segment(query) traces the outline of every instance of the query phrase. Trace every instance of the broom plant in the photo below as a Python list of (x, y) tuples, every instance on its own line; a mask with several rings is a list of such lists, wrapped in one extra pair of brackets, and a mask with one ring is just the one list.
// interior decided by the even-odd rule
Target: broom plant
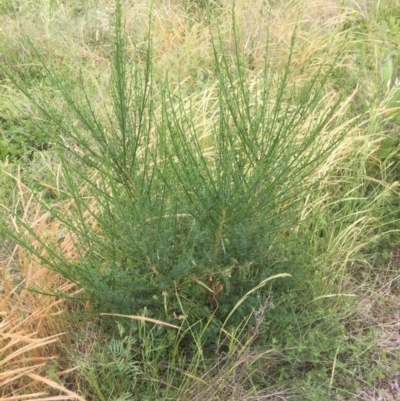
[[(319, 70), (300, 84), (291, 79), (293, 73), (290, 55), (283, 70), (277, 72), (266, 45), (264, 66), (255, 76), (250, 74), (241, 50), (240, 36), (233, 22), (233, 49), (226, 48), (221, 32), (213, 35), (215, 85), (208, 90), (207, 96), (184, 95), (179, 84), (170, 82), (167, 73), (162, 83), (153, 76), (151, 25), (145, 56), (133, 54), (128, 49), (121, 4), (117, 2), (114, 25), (114, 39), (111, 57), (110, 100), (100, 112), (92, 105), (88, 91), (83, 88), (79, 96), (69, 90), (65, 80), (37, 53), (49, 80), (63, 100), (62, 108), (53, 106), (50, 97), (43, 97), (8, 69), (2, 70), (42, 113), (44, 130), (48, 121), (57, 127), (57, 133), (50, 133), (52, 145), (57, 149), (62, 166), (60, 190), (63, 199), (56, 203), (38, 198), (53, 217), (64, 224), (59, 236), (69, 235), (80, 257), (69, 260), (60, 247), (35, 234), (16, 212), (20, 231), (12, 231), (3, 221), (2, 228), (46, 266), (82, 286), (95, 311), (109, 313), (140, 314), (170, 322), (179, 320), (206, 321), (212, 316), (220, 326), (229, 315), (231, 323), (243, 321), (257, 300), (255, 293), (235, 310), (236, 320), (229, 313), (241, 298), (274, 273), (273, 265), (281, 253), (281, 247), (299, 221), (301, 202), (316, 183), (314, 174), (347, 132), (348, 124), (339, 129), (338, 111), (341, 106), (339, 97), (329, 97), (324, 85), (335, 63), (322, 62)], [(40, 251), (33, 245), (32, 237), (41, 244)], [(291, 48), (292, 52), (296, 42), (293, 33)], [(335, 136), (329, 133), (335, 127)]]

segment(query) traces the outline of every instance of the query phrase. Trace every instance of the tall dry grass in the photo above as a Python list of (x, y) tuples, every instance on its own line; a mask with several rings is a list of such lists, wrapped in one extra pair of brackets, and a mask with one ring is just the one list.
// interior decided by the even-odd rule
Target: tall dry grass
[[(80, 291), (74, 283), (69, 282), (57, 274), (41, 266), (34, 257), (21, 248), (16, 246), (8, 257), (3, 254), (0, 262), (2, 279), (0, 306), (1, 319), (0, 326), (0, 399), (6, 401), (34, 400), (38, 401), (57, 400), (74, 400), (85, 401), (82, 397), (66, 388), (59, 379), (74, 369), (60, 370), (65, 363), (62, 359), (65, 354), (65, 346), (71, 343), (71, 332), (84, 329), (77, 323), (72, 323), (68, 316), (77, 307), (62, 297), (51, 297), (46, 294), (53, 293), (74, 298)], [(35, 233), (46, 232), (50, 240), (55, 240), (60, 231), (59, 223), (52, 222), (49, 215), (42, 212), (40, 205), (35, 203), (33, 197), (27, 195), (20, 181), (16, 181), (20, 190), (21, 206), (23, 210), (24, 220), (30, 223), (30, 227)], [(71, 237), (65, 236), (61, 244), (65, 254), (72, 258), (76, 255)], [(51, 374), (54, 363), (57, 373)], [(16, 225), (15, 230), (21, 229)]]

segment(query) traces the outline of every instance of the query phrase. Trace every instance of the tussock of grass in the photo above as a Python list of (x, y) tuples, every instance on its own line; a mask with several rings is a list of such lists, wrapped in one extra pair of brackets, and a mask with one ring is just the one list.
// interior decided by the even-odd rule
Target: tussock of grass
[[(399, 281), (399, 248), (395, 247), (391, 253), (390, 258), (385, 269), (377, 271), (367, 268), (368, 274), (363, 281), (359, 280), (356, 292), (359, 298), (358, 306), (354, 309), (352, 323), (349, 323), (349, 339), (360, 347), (360, 358), (371, 361), (369, 366), (362, 364), (363, 368), (359, 370), (358, 375), (359, 380), (369, 384), (357, 393), (354, 399), (370, 401), (380, 399), (385, 401), (397, 399), (400, 395), (400, 389), (398, 385), (400, 370), (399, 358), (400, 354), (399, 315), (400, 300)], [(380, 370), (380, 375), (371, 381), (371, 373), (375, 370)], [(364, 336), (358, 335), (361, 330), (365, 332)], [(372, 342), (376, 347), (368, 346)], [(361, 354), (364, 349), (366, 354)]]
[[(56, 400), (84, 400), (81, 396), (63, 386), (57, 377), (62, 377), (63, 372), (56, 372), (54, 377), (49, 377), (48, 373), (52, 366), (59, 366), (63, 364), (60, 358), (64, 351), (64, 347), (70, 340), (68, 339), (72, 324), (67, 317), (67, 310), (73, 311), (74, 306), (63, 298), (59, 299), (47, 295), (54, 292), (62, 296), (74, 297), (80, 292), (73, 283), (69, 283), (59, 275), (41, 266), (34, 257), (17, 245), (11, 255), (1, 263), (2, 282), (0, 304), (1, 317), (0, 328), (0, 389), (2, 400), (9, 401), (35, 400), (39, 401)], [(34, 205), (32, 196), (24, 200), (25, 192), (22, 185), (18, 182), (21, 193), (21, 199), (24, 219), (29, 222), (32, 230), (37, 233), (47, 231), (49, 240), (56, 240), (59, 229), (59, 223), (50, 222), (48, 214), (43, 214), (40, 205)], [(73, 256), (72, 243), (64, 240), (63, 249), (68, 257)]]

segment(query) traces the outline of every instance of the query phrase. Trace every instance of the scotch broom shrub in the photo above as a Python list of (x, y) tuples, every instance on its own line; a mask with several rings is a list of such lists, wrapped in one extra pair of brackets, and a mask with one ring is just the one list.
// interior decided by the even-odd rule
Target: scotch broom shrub
[[(34, 234), (18, 215), (21, 229), (17, 234), (3, 226), (14, 238), (47, 266), (82, 286), (95, 311), (111, 313), (141, 314), (171, 322), (179, 320), (206, 321), (212, 316), (218, 326), (229, 316), (232, 323), (243, 321), (257, 301), (256, 292), (239, 306), (231, 317), (229, 313), (243, 295), (273, 274), (275, 265), (282, 256), (282, 243), (295, 236), (290, 234), (297, 223), (302, 200), (315, 184), (310, 178), (345, 134), (346, 127), (334, 136), (330, 135), (331, 128), (339, 124), (336, 113), (340, 105), (339, 98), (328, 103), (325, 83), (333, 64), (321, 62), (321, 68), (304, 83), (291, 82), (292, 68), (290, 56), (284, 69), (277, 71), (266, 47), (264, 68), (251, 78), (240, 50), (241, 41), (233, 23), (233, 48), (224, 45), (223, 34), (213, 34), (215, 85), (203, 96), (185, 97), (180, 86), (169, 82), (167, 73), (163, 82), (154, 80), (151, 35), (144, 56), (133, 57), (127, 50), (127, 35), (124, 31), (121, 6), (118, 2), (115, 14), (113, 50), (111, 56), (110, 103), (105, 102), (103, 111), (95, 110), (84, 87), (79, 95), (69, 91), (62, 78), (38, 53), (47, 77), (64, 101), (63, 108), (53, 106), (50, 97), (42, 97), (11, 71), (4, 71), (13, 82), (42, 113), (44, 131), (48, 120), (57, 126), (57, 133), (51, 137), (52, 146), (57, 147), (62, 166), (61, 191), (71, 207), (65, 208), (62, 203), (45, 205), (54, 218), (60, 220), (66, 229), (59, 236), (71, 235), (80, 257), (69, 261), (56, 243), (47, 243), (45, 238), (37, 238), (45, 252), (38, 252), (30, 240)], [(216, 335), (216, 329), (209, 326), (209, 336)], [(294, 33), (290, 47), (296, 46)]]

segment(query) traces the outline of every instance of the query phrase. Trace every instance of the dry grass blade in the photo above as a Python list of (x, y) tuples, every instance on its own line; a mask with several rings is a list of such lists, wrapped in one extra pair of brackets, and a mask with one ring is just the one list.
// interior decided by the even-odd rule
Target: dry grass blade
[(174, 328), (179, 330), (181, 328), (178, 326), (176, 326), (159, 320), (146, 317), (142, 316), (128, 315), (119, 314), (101, 313), (100, 315), (112, 316), (121, 317), (147, 322), (158, 324), (158, 325), (162, 325)]
[(27, 375), (35, 381), (41, 382), (48, 385), (49, 386), (54, 389), (64, 392), (68, 395), (68, 398), (61, 398), (64, 399), (68, 399), (81, 401), (85, 401), (84, 399), (75, 393), (66, 389), (65, 387), (47, 378), (45, 378), (33, 373), (30, 373)]

